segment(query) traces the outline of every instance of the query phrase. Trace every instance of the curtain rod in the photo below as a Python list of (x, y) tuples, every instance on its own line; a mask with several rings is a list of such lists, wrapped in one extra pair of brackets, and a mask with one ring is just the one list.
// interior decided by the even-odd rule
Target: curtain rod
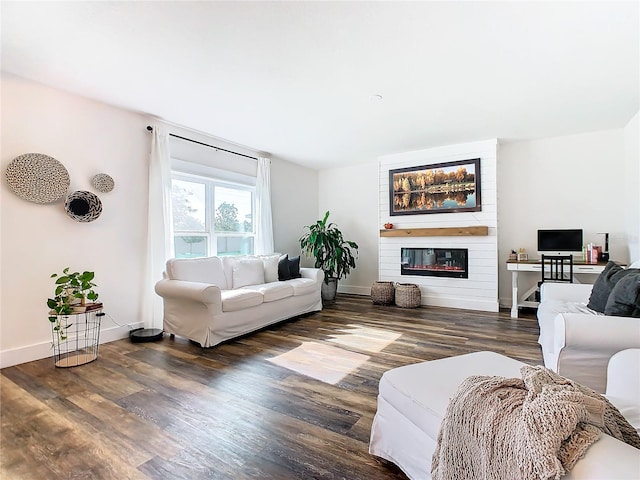
[[(207, 144), (196, 140), (191, 139), (170, 133), (170, 136), (201, 145), (221, 151), (248, 158), (255, 160), (258, 158), (252, 156), (236, 152), (219, 147), (212, 145)], [(153, 130), (153, 126), (148, 126), (145, 128), (149, 131)]]

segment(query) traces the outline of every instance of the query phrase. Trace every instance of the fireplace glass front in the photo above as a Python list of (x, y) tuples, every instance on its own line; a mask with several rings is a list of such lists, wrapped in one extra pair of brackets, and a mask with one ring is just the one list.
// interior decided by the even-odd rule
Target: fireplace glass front
[(457, 278), (468, 278), (468, 249), (454, 248), (401, 248), (401, 275), (414, 275), (444, 277)]

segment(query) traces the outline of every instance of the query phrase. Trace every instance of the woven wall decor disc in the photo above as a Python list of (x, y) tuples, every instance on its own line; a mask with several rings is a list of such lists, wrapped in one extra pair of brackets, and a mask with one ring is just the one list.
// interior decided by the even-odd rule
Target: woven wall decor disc
[(17, 157), (8, 165), (5, 174), (8, 185), (15, 194), (24, 199), (36, 203), (44, 204), (53, 202), (63, 197), (67, 192), (70, 182), (68, 171), (61, 163), (52, 157), (37, 153), (27, 153)]
[(67, 196), (65, 203), (65, 209), (68, 216), (79, 222), (90, 222), (96, 220), (100, 215), (102, 211), (102, 204), (98, 196), (88, 191), (76, 191)]
[(113, 179), (110, 175), (104, 173), (100, 173), (93, 176), (91, 180), (91, 183), (94, 188), (100, 192), (107, 193), (113, 190), (115, 183)]

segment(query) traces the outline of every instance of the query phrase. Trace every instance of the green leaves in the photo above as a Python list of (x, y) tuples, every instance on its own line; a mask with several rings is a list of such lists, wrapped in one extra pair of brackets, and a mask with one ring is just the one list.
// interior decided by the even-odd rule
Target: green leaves
[(330, 211), (327, 211), (323, 219), (318, 221), (313, 225), (304, 227), (310, 230), (299, 239), (300, 245), (303, 252), (308, 256), (315, 258), (315, 268), (321, 268), (325, 273), (325, 283), (330, 278), (340, 279), (350, 273), (351, 269), (355, 267), (355, 260), (357, 256), (358, 245), (354, 242), (345, 240), (341, 231), (332, 223), (327, 224)]
[(76, 299), (81, 299), (85, 297), (92, 301), (96, 301), (100, 295), (92, 289), (97, 285), (93, 281), (95, 276), (94, 272), (84, 271), (83, 273), (75, 272), (69, 273), (71, 268), (67, 267), (63, 269), (61, 276), (56, 273), (51, 274), (50, 278), (56, 278), (55, 283), (54, 298), (47, 299), (47, 307), (51, 310), (48, 319), (54, 324), (53, 329), (57, 333), (59, 341), (67, 339), (65, 332), (70, 325), (66, 325), (66, 317), (72, 313), (72, 303), (76, 303)]

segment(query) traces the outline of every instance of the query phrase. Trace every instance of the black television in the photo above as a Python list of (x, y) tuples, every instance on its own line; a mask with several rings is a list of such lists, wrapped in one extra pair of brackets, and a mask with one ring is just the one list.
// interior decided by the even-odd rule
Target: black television
[(538, 252), (581, 252), (583, 247), (583, 229), (554, 229), (552, 230), (538, 230)]

